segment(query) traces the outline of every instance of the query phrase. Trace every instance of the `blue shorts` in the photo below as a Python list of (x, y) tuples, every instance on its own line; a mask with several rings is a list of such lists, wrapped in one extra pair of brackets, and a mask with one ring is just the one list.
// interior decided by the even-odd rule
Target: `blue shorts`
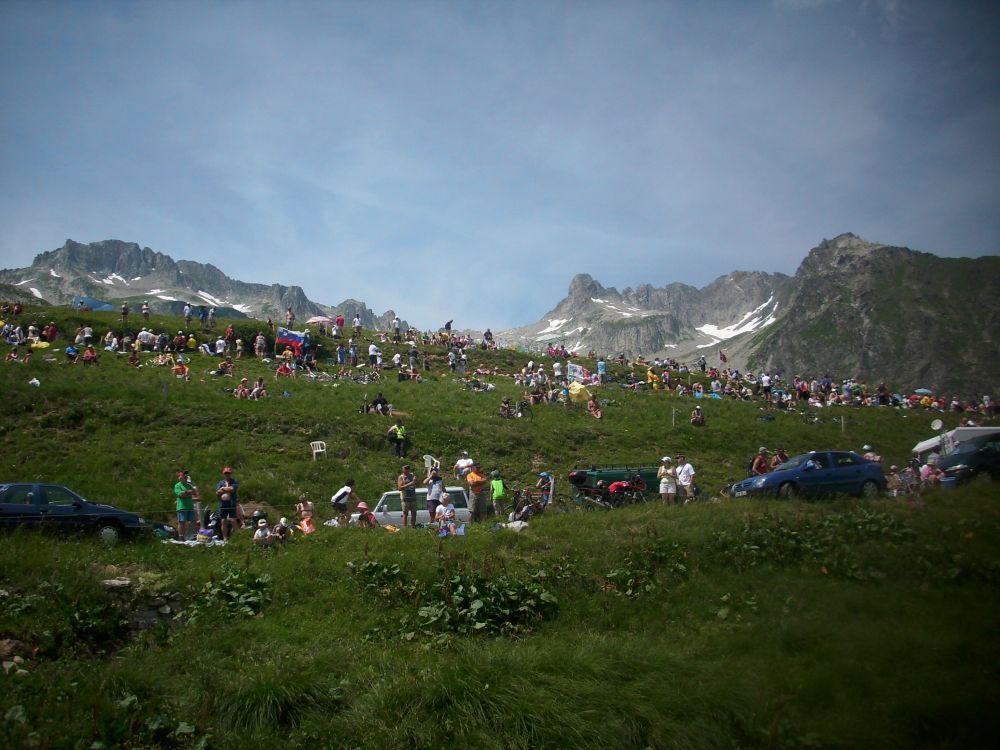
[(188, 510), (177, 510), (177, 517), (179, 522), (193, 522), (196, 520), (195, 515), (195, 511), (192, 509)]

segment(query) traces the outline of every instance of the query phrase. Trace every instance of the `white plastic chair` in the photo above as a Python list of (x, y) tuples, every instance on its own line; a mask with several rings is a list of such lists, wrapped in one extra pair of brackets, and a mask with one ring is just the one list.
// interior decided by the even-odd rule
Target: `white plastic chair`
[(440, 469), (440, 461), (431, 455), (425, 454), (423, 457), (425, 468), (428, 477), (432, 468), (436, 468)]
[(313, 460), (316, 460), (319, 455), (326, 457), (327, 453), (326, 448), (326, 443), (323, 441), (314, 441), (309, 444), (312, 450)]

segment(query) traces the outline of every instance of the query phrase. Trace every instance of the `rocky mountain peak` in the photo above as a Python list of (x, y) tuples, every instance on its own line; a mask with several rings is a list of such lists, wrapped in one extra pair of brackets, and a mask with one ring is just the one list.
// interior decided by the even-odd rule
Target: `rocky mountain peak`
[(586, 273), (581, 273), (574, 276), (570, 283), (568, 296), (572, 299), (578, 301), (588, 300), (593, 297), (599, 297), (608, 291), (616, 292), (612, 289), (608, 290)]

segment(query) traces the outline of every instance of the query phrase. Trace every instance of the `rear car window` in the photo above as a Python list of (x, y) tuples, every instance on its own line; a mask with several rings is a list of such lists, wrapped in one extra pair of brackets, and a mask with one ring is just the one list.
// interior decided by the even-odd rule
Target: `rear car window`
[(31, 504), (32, 500), (31, 495), (32, 489), (32, 485), (9, 485), (5, 487), (0, 487), (0, 503), (9, 504)]

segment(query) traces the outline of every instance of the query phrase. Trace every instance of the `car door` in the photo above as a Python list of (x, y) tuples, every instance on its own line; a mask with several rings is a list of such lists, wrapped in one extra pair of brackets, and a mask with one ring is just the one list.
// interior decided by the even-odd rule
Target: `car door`
[(57, 530), (69, 530), (86, 528), (93, 525), (96, 521), (95, 513), (89, 511), (89, 504), (81, 498), (63, 486), (55, 485), (42, 485), (43, 501), (42, 511), (45, 527)]
[(35, 526), (41, 522), (40, 506), (41, 494), (36, 486), (31, 484), (9, 484), (0, 486), (0, 525), (4, 528), (13, 528), (19, 526)]
[(811, 497), (821, 496), (829, 492), (828, 486), (830, 482), (831, 467), (829, 454), (825, 452), (818, 452), (812, 454), (799, 471), (799, 480), (803, 495)]
[(864, 467), (862, 461), (850, 453), (842, 452), (835, 452), (831, 454), (831, 464), (832, 468), (829, 475), (827, 493), (859, 493), (863, 481)]
[(391, 491), (383, 494), (374, 512), (375, 517), (381, 525), (390, 524), (401, 526), (402, 522), (401, 495), (400, 491)]

